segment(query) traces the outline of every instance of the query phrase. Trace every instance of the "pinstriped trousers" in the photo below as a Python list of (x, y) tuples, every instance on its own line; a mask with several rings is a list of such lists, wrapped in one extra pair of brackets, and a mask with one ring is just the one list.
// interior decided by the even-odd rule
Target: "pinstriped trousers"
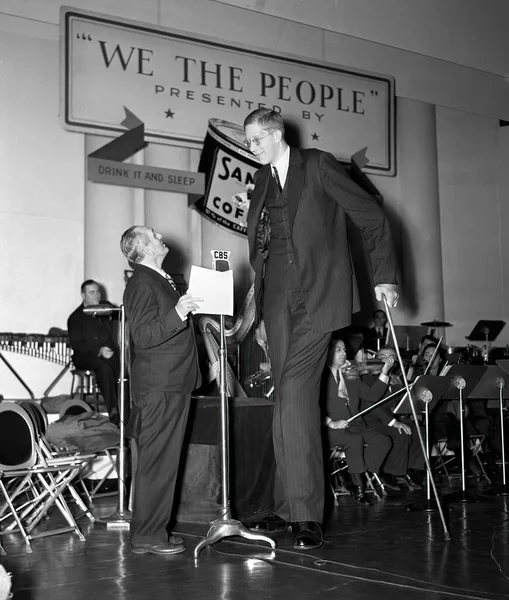
[(287, 521), (323, 521), (325, 486), (321, 435), (320, 394), (320, 384), (331, 334), (313, 331), (298, 284), (298, 273), (293, 265), (288, 263), (287, 256), (273, 256), (268, 259), (264, 282), (263, 315), (266, 326), (268, 343), (275, 388), (275, 400), (273, 424), (273, 439), (276, 464), (275, 501), (274, 512)]

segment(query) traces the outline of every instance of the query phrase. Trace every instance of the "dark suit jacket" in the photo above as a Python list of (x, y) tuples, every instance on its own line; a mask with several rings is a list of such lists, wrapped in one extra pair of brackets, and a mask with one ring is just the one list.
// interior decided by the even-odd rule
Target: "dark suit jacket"
[(143, 265), (136, 265), (134, 272), (127, 284), (124, 294), (124, 302), (130, 337), (132, 367), (131, 374), (132, 387), (135, 400), (148, 392), (159, 392), (164, 391), (190, 393), (201, 383), (193, 325), (190, 317), (185, 321), (181, 320), (175, 309), (179, 296), (165, 278), (154, 270)]
[[(395, 418), (396, 418), (389, 405), (395, 401), (387, 401), (371, 411), (365, 414), (364, 418), (368, 426), (376, 429), (380, 425), (386, 426)], [(378, 375), (367, 375), (362, 377), (363, 382), (372, 388), (379, 385), (380, 380)], [(381, 399), (385, 396), (387, 396), (401, 388), (401, 385), (391, 386), (390, 392), (387, 384), (385, 393), (378, 398)], [(361, 402), (361, 408), (364, 409), (368, 407), (370, 403), (368, 402)], [(397, 396), (397, 401), (401, 401), (401, 396)]]
[[(285, 187), (289, 200), (289, 220), (297, 266), (299, 271), (302, 292), (314, 329), (323, 332), (332, 331), (349, 325), (352, 312), (359, 308), (353, 306), (352, 268), (350, 259), (346, 228), (347, 215), (361, 232), (371, 260), (374, 284), (397, 283), (397, 274), (389, 226), (383, 211), (375, 199), (359, 187), (349, 176), (332, 154), (317, 150), (300, 150), (291, 148), (289, 167)], [(264, 264), (267, 252), (267, 237), (262, 229), (265, 214), (264, 205), (271, 173), (270, 165), (264, 165), (254, 176), (255, 185), (250, 204), (247, 229), (251, 264), (255, 272), (255, 293), (258, 311), (261, 307), (261, 295)]]
[[(377, 350), (377, 341), (378, 337), (377, 332), (375, 327), (368, 329), (364, 335), (364, 344), (363, 342), (364, 347), (370, 349)], [(388, 328), (384, 326), (382, 334), (380, 338), (380, 347), (384, 346), (387, 335)]]
[(100, 348), (106, 346), (115, 351), (119, 350), (114, 340), (113, 327), (112, 321), (108, 318), (103, 316), (97, 317), (83, 313), (83, 303), (69, 316), (67, 324), (70, 343), (73, 350), (73, 361), (76, 367), (81, 368), (91, 368), (86, 365), (97, 359)]
[[(369, 405), (375, 403), (383, 397), (386, 391), (388, 386), (379, 379), (370, 387), (358, 377), (345, 377), (345, 381), (348, 393), (350, 406), (347, 407), (343, 399), (338, 396), (338, 385), (330, 369), (326, 367), (322, 381), (322, 398), (324, 402), (323, 406), (326, 415), (335, 420), (347, 419), (356, 414)], [(352, 432), (366, 427), (365, 418), (360, 417), (351, 423), (349, 428)]]

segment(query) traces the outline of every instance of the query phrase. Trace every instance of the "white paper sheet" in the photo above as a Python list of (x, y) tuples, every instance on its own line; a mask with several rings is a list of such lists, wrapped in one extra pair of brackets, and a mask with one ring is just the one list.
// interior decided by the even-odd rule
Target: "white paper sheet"
[(234, 296), (233, 274), (232, 270), (222, 272), (193, 265), (191, 265), (190, 278), (188, 290), (192, 295), (203, 299), (198, 310), (194, 311), (196, 314), (200, 313), (233, 316)]

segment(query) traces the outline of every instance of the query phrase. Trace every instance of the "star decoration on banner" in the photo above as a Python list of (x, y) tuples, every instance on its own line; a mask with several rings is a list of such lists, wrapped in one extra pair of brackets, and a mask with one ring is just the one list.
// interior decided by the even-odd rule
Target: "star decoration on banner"
[(312, 134), (312, 139), (313, 141), (317, 141), (319, 140), (319, 136), (316, 132)]
[(170, 110), (172, 109), (169, 109), (165, 111), (166, 118), (173, 118), (175, 114), (175, 113)]

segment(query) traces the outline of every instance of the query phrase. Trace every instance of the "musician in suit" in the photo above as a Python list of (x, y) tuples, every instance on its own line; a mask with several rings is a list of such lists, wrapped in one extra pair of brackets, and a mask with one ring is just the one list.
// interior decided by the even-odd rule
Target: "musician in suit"
[[(422, 485), (414, 479), (410, 471), (422, 471), (424, 467), (423, 453), (415, 427), (414, 422), (406, 423), (397, 419), (387, 404), (382, 404), (365, 414), (364, 418), (368, 427), (388, 436), (391, 440), (392, 444), (383, 464), (383, 474), (381, 478), (385, 486), (396, 491), (403, 489), (410, 491), (422, 490)], [(392, 347), (384, 346), (377, 353), (377, 358), (384, 364), (381, 372), (390, 375), (388, 388), (385, 397), (402, 388), (402, 383), (398, 376), (392, 374), (390, 369), (386, 369), (386, 362), (390, 359), (394, 365), (397, 358), (396, 351)], [(377, 374), (374, 370), (371, 374), (363, 375), (362, 380), (369, 385), (377, 385)], [(366, 408), (370, 405), (364, 401), (361, 405), (362, 409)]]
[(392, 446), (392, 442), (387, 436), (368, 426), (364, 417), (359, 417), (351, 421), (347, 421), (361, 410), (361, 401), (366, 405), (374, 404), (383, 397), (387, 389), (389, 380), (388, 374), (394, 363), (394, 359), (387, 359), (384, 363), (382, 371), (371, 387), (361, 380), (358, 373), (348, 360), (345, 342), (340, 338), (331, 340), (327, 360), (327, 364), (322, 381), (322, 408), (324, 412), (323, 422), (326, 428), (328, 447), (340, 446), (344, 449), (349, 472), (352, 478), (354, 499), (361, 504), (369, 504), (365, 494), (364, 480), (361, 475), (367, 470), (378, 474), (382, 465)]
[(133, 514), (130, 529), (131, 550), (138, 554), (150, 553), (168, 555), (183, 552), (185, 548), (182, 537), (167, 534), (167, 527), (171, 516), (178, 470), (192, 392), (201, 383), (195, 339), (190, 313), (199, 307), (199, 299), (187, 294), (180, 296), (171, 277), (161, 267), (168, 250), (159, 234), (149, 227), (135, 226), (127, 230), (121, 237), (121, 250), (128, 260), (134, 264), (134, 272), (125, 289), (124, 302), (130, 336), (131, 366), (131, 384), (133, 404), (131, 419), (137, 423), (137, 438), (138, 460), (135, 478)]
[(81, 287), (82, 304), (69, 316), (67, 324), (70, 343), (73, 350), (72, 361), (75, 368), (94, 371), (99, 389), (106, 405), (110, 419), (113, 423), (118, 424), (119, 420), (118, 393), (118, 381), (120, 370), (120, 365), (118, 347), (114, 339), (113, 325), (111, 317), (101, 316), (96, 317), (84, 313), (83, 308), (101, 303), (101, 291), (97, 282), (90, 279), (84, 282)]
[(385, 311), (378, 309), (373, 312), (373, 320), (374, 326), (366, 331), (364, 343), (364, 347), (373, 351), (377, 351), (386, 344), (388, 329), (386, 325), (387, 321), (387, 317)]
[(332, 331), (349, 325), (353, 309), (352, 273), (346, 230), (347, 216), (360, 229), (370, 256), (377, 299), (381, 301), (383, 293), (392, 307), (398, 300), (396, 268), (388, 222), (376, 200), (354, 183), (340, 164), (328, 152), (290, 148), (286, 142), (283, 118), (278, 112), (263, 108), (250, 113), (244, 123), (246, 145), (264, 166), (255, 173), (247, 225), (250, 261), (255, 273), (255, 294), (258, 316), (264, 320), (275, 388), (273, 431), (274, 450), (277, 468), (274, 513), (252, 525), (252, 529), (268, 532), (283, 531), (291, 521), (294, 549), (307, 550), (322, 545), (321, 525), (324, 506), (324, 482), (319, 407), (320, 383)]

